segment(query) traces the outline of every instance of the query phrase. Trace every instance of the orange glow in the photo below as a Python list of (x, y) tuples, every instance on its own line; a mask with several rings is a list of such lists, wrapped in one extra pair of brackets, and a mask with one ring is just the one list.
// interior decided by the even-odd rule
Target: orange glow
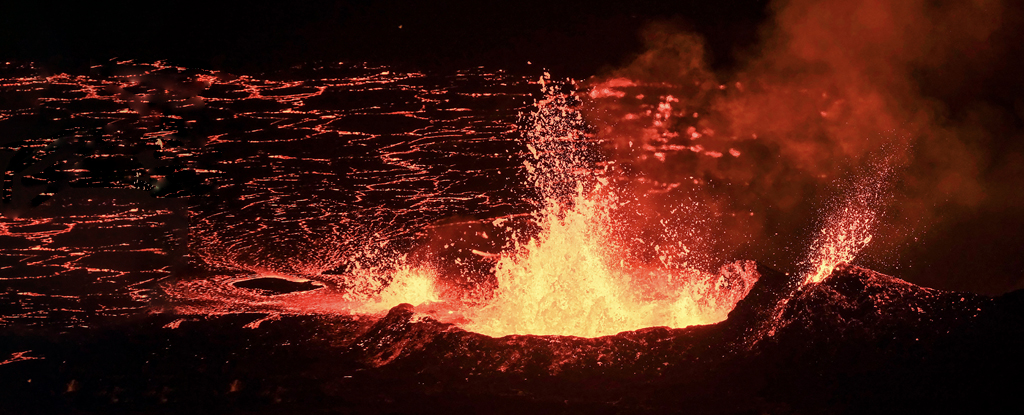
[[(401, 264), (392, 277), (391, 283), (383, 287), (367, 287), (371, 289), (360, 290), (365, 302), (358, 309), (362, 312), (379, 312), (386, 311), (395, 306), (403, 303), (407, 303), (416, 305), (427, 304), (440, 301), (440, 297), (435, 282), (437, 278), (433, 269), (425, 267), (412, 267), (406, 264)], [(369, 294), (379, 290), (379, 295)], [(378, 281), (371, 278), (363, 281)]]
[(552, 202), (540, 216), (542, 231), (536, 238), (502, 255), (496, 267), (498, 288), (492, 300), (482, 308), (471, 311), (466, 329), (492, 336), (515, 334), (597, 336), (656, 326), (683, 327), (699, 324), (708, 324), (724, 320), (737, 301), (746, 295), (752, 283), (733, 285), (723, 275), (715, 276), (694, 269), (672, 270), (664, 268), (644, 269), (626, 265), (619, 255), (608, 207), (613, 205), (601, 196), (587, 196), (579, 193), (572, 209), (564, 209)]
[[(616, 220), (611, 213), (623, 205), (608, 179), (588, 163), (593, 157), (583, 133), (582, 118), (571, 103), (573, 97), (555, 92), (554, 84), (546, 81), (542, 86), (547, 94), (529, 120), (530, 127), (525, 134), (529, 160), (524, 164), (540, 197), (533, 218), (540, 232), (522, 242), (517, 242), (496, 256), (494, 271), (498, 287), (491, 293), (469, 292), (470, 304), (450, 312), (465, 329), (491, 336), (520, 334), (594, 337), (654, 326), (684, 327), (721, 321), (750, 288), (754, 281), (725, 270), (716, 275), (689, 267), (687, 260), (689, 249), (676, 240), (671, 241), (679, 253), (655, 247), (660, 254), (653, 265), (628, 259), (626, 246), (638, 244), (636, 240), (622, 241), (621, 231), (631, 225)], [(420, 304), (438, 302), (437, 275), (426, 263), (414, 267), (403, 263), (398, 268), (389, 285), (381, 290), (362, 288), (363, 292), (380, 291), (357, 310), (364, 312), (380, 312), (401, 303)], [(446, 307), (438, 304), (429, 308)]]
[(871, 241), (874, 229), (879, 219), (879, 214), (888, 184), (888, 179), (893, 171), (892, 160), (886, 159), (881, 162), (874, 175), (867, 176), (855, 185), (851, 196), (829, 214), (823, 227), (811, 246), (811, 254), (807, 262), (811, 268), (806, 277), (805, 283), (817, 283), (829, 276), (838, 264), (851, 263), (859, 252)]
[(839, 210), (833, 217), (829, 219), (812, 245), (812, 252), (809, 262), (814, 267), (808, 274), (805, 281), (809, 283), (817, 283), (830, 275), (836, 266), (842, 263), (851, 263), (859, 252), (870, 242), (872, 229), (877, 219), (876, 213), (871, 209), (864, 206), (848, 205)]
[[(657, 266), (636, 263), (627, 258), (624, 247), (639, 241), (621, 241), (621, 231), (631, 225), (614, 220), (612, 210), (621, 205), (615, 191), (601, 173), (588, 169), (589, 154), (579, 127), (581, 119), (566, 96), (561, 96), (548, 89), (549, 98), (541, 102), (532, 117), (532, 129), (526, 133), (533, 160), (530, 172), (535, 186), (543, 198), (541, 207), (535, 218), (540, 230), (539, 234), (501, 254), (495, 267), (498, 286), (487, 304), (466, 314), (470, 322), (464, 325), (466, 329), (492, 336), (516, 334), (598, 336), (653, 326), (683, 327), (721, 321), (750, 288), (750, 284), (731, 284), (723, 275), (715, 276), (683, 265), (669, 268), (663, 253)], [(621, 79), (614, 86), (633, 85)], [(674, 99), (669, 95), (663, 108)], [(667, 109), (660, 119), (669, 118)]]

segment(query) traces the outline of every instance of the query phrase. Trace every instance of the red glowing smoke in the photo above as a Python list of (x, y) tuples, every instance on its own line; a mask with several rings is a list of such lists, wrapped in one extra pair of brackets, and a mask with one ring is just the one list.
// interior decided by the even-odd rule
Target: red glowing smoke
[[(774, 17), (763, 29), (759, 47), (742, 57), (740, 65), (727, 73), (715, 73), (708, 63), (702, 38), (667, 24), (652, 24), (643, 34), (648, 49), (627, 65), (595, 79), (588, 120), (615, 142), (608, 146), (628, 172), (647, 181), (681, 184), (674, 191), (699, 200), (714, 211), (725, 229), (718, 247), (724, 257), (767, 258), (782, 269), (802, 259), (828, 202), (849, 190), (834, 185), (880, 157), (901, 166), (892, 173), (893, 197), (880, 207), (886, 222), (877, 229), (870, 255), (887, 271), (899, 265), (897, 253), (925, 231), (963, 219), (954, 213), (964, 209), (1022, 210), (1024, 200), (1014, 195), (1019, 187), (1009, 172), (1022, 173), (1021, 114), (1003, 103), (1020, 99), (1000, 90), (1019, 91), (1024, 83), (1016, 73), (1021, 64), (1007, 63), (1020, 42), (1013, 41), (1022, 16), (1002, 1), (779, 0), (769, 6)], [(657, 115), (665, 105), (671, 106), (670, 117)], [(1011, 287), (976, 287), (982, 290), (1004, 290)]]

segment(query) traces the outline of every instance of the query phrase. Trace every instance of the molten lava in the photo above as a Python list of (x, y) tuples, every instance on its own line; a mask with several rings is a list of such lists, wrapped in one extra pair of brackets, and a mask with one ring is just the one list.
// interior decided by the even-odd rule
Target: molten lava
[[(382, 287), (372, 287), (368, 290), (364, 289), (363, 294), (369, 300), (360, 307), (360, 311), (369, 312), (379, 312), (386, 311), (395, 306), (402, 303), (417, 304), (431, 303), (440, 301), (439, 293), (435, 282), (437, 278), (435, 271), (427, 267), (413, 267), (403, 264), (398, 268), (393, 276), (390, 284)], [(372, 296), (367, 294), (378, 290), (380, 295)]]
[(854, 185), (850, 195), (828, 213), (823, 226), (811, 246), (811, 253), (806, 263), (811, 269), (806, 274), (805, 283), (818, 283), (831, 274), (838, 264), (851, 263), (859, 252), (870, 242), (881, 211), (889, 184), (889, 178), (895, 167), (891, 159), (887, 158), (875, 165), (875, 171), (864, 176)]
[(869, 243), (872, 237), (871, 233), (877, 219), (877, 213), (868, 207), (857, 205), (846, 205), (841, 208), (831, 217), (827, 219), (826, 224), (812, 245), (812, 253), (808, 261), (814, 267), (806, 276), (806, 283), (816, 283), (831, 275), (836, 266), (842, 263), (851, 263), (859, 252)]
[(466, 329), (493, 336), (512, 334), (553, 334), (592, 337), (652, 326), (684, 327), (721, 321), (750, 288), (750, 284), (734, 284), (723, 276), (716, 276), (694, 269), (672, 269), (662, 266), (651, 267), (627, 262), (624, 247), (637, 241), (622, 241), (619, 230), (630, 225), (614, 220), (612, 210), (620, 204), (614, 190), (586, 163), (594, 158), (583, 143), (580, 115), (572, 108), (570, 97), (557, 94), (552, 87), (547, 87), (548, 98), (540, 103), (531, 120), (532, 127), (526, 134), (536, 167), (530, 169), (534, 184), (542, 198), (536, 220), (541, 230), (538, 235), (502, 254), (495, 268), (498, 286), (491, 300), (483, 307), (470, 313), (471, 322), (465, 325)]
[[(579, 194), (572, 209), (552, 203), (540, 216), (542, 231), (538, 236), (502, 255), (496, 266), (498, 289), (487, 305), (471, 313), (471, 323), (464, 325), (466, 329), (493, 336), (513, 334), (551, 334), (593, 337), (653, 326), (684, 327), (697, 324), (708, 324), (723, 320), (738, 300), (744, 296), (752, 283), (736, 284), (722, 276), (715, 276), (696, 270), (675, 270), (660, 268), (636, 270), (623, 265), (608, 210), (611, 204), (598, 196), (587, 197)], [(654, 287), (661, 289), (657, 292), (646, 291)]]

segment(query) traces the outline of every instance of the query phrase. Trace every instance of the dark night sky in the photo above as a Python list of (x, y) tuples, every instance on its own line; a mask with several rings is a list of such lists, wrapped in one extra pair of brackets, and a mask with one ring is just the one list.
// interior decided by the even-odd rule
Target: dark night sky
[(31, 60), (63, 68), (81, 67), (91, 60), (129, 57), (142, 60), (165, 59), (177, 64), (240, 71), (259, 71), (312, 60), (369, 60), (387, 64), (409, 63), (418, 67), (456, 67), (492, 65), (514, 70), (529, 61), (568, 76), (585, 77), (608, 65), (620, 65), (640, 49), (638, 30), (652, 20), (674, 20), (707, 36), (717, 64), (730, 65), (733, 49), (754, 42), (759, 23), (765, 19), (766, 0), (731, 0), (723, 2), (648, 0), (603, 4), (599, 2), (499, 1), (466, 1), (424, 2), (403, 0), (330, 2), (326, 1), (292, 2), (257, 0), (216, 2), (88, 2), (20, 2), (7, 7), (0, 20), (0, 57)]

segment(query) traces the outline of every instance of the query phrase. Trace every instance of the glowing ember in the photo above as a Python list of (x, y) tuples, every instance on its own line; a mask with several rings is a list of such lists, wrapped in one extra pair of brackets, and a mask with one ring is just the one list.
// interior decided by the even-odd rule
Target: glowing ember
[(872, 240), (872, 233), (877, 223), (888, 186), (888, 179), (893, 169), (890, 160), (886, 159), (876, 169), (875, 174), (867, 176), (855, 185), (849, 198), (835, 208), (827, 217), (821, 230), (811, 246), (811, 254), (806, 263), (811, 267), (805, 278), (805, 283), (817, 283), (829, 276), (838, 264), (853, 262), (856, 256)]
[(435, 282), (437, 278), (435, 273), (432, 269), (424, 267), (410, 267), (404, 264), (396, 272), (392, 278), (392, 282), (381, 290), (379, 296), (372, 297), (366, 304), (360, 307), (360, 311), (373, 312), (385, 311), (399, 304), (405, 303), (414, 304), (421, 304), (437, 302), (440, 298)]
[(875, 224), (877, 217), (876, 212), (869, 207), (851, 204), (843, 207), (836, 215), (828, 219), (826, 226), (812, 244), (812, 254), (809, 261), (815, 268), (807, 275), (806, 282), (811, 283), (819, 282), (832, 273), (833, 269), (839, 264), (852, 262), (857, 254), (861, 250), (870, 242), (872, 229)]

